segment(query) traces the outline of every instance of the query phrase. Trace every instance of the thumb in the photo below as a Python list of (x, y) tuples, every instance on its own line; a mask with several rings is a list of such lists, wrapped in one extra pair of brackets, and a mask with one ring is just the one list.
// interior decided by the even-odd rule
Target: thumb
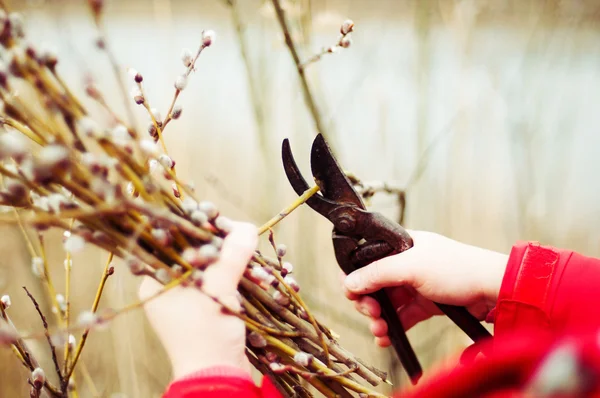
[(224, 240), (219, 260), (206, 269), (204, 277), (205, 282), (203, 289), (208, 293), (218, 296), (232, 295), (237, 291), (237, 287), (249, 261), (254, 253), (258, 242), (258, 234), (257, 229), (253, 224), (235, 222), (231, 231)]
[(386, 287), (396, 287), (406, 285), (414, 285), (416, 278), (415, 267), (416, 261), (414, 261), (415, 253), (416, 249), (412, 248), (404, 252), (378, 260), (368, 265), (353, 272), (346, 277), (344, 284), (347, 290), (353, 293), (361, 295), (371, 293)]

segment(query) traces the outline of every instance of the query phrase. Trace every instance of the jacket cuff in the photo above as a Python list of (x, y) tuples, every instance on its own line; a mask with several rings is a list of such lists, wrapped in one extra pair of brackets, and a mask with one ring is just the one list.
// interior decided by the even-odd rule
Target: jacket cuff
[(196, 398), (203, 397), (207, 398), (228, 397), (232, 398), (259, 397), (258, 389), (254, 384), (252, 379), (248, 373), (240, 368), (232, 366), (213, 366), (215, 367), (206, 368), (177, 379), (172, 382), (164, 393), (162, 398)]
[(163, 398), (265, 398), (282, 398), (280, 393), (268, 377), (263, 376), (261, 387), (257, 386), (248, 372), (238, 367), (222, 365), (203, 369), (173, 381), (169, 386), (163, 396)]
[(225, 365), (219, 366), (214, 366), (207, 368), (202, 369), (182, 377), (178, 379), (173, 382), (174, 383), (181, 380), (198, 379), (210, 377), (231, 377), (245, 380), (253, 382), (250, 374), (246, 371), (241, 368), (233, 366)]
[(543, 246), (536, 242), (518, 242), (512, 248), (500, 290), (497, 305), (490, 315), (494, 317), (495, 333), (515, 332), (515, 328), (541, 328), (549, 326), (550, 320), (548, 314), (549, 302), (552, 298), (552, 290), (554, 277), (558, 271), (560, 257), (559, 252), (550, 247)]

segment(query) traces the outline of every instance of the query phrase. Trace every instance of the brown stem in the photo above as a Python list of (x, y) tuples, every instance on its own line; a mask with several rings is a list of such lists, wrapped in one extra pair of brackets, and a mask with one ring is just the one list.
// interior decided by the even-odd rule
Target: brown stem
[(304, 62), (300, 66), (303, 70), (311, 64), (316, 62), (320, 60), (324, 55), (329, 54), (335, 52), (338, 48), (342, 48), (342, 40), (352, 32), (350, 30), (347, 34), (342, 34), (338, 41), (335, 45), (325, 48), (320, 52), (314, 55)]
[[(376, 394), (372, 391), (367, 389), (359, 384), (343, 376), (338, 374), (321, 363), (315, 358), (312, 363), (311, 367), (323, 373), (321, 377), (331, 378), (334, 379), (346, 387), (351, 389), (356, 392), (370, 394), (377, 397), (383, 397), (383, 394)], [(278, 340), (270, 336), (266, 336), (267, 343), (272, 346), (275, 347), (291, 357), (295, 356), (296, 351), (283, 344)], [(353, 372), (358, 372), (358, 367), (353, 368)]]
[(49, 327), (46, 318), (42, 312), (37, 301), (24, 285), (23, 288), (30, 299), (33, 303), (42, 321), (46, 338), (48, 342), (51, 351), (52, 357), (56, 372), (60, 380), (61, 390), (64, 395), (68, 381), (68, 379), (66, 383), (63, 376), (58, 359), (56, 352), (56, 349), (52, 341), (49, 331)]
[(396, 196), (399, 208), (399, 224), (404, 225), (406, 210), (406, 190), (399, 186), (383, 181), (373, 181), (363, 182), (351, 172), (345, 172), (350, 181), (357, 191), (366, 201), (377, 193), (382, 192)]
[[(242, 278), (240, 284), (241, 287), (248, 292), (248, 294), (254, 297), (269, 308), (285, 321), (297, 329), (306, 334), (307, 337), (317, 344), (321, 343), (311, 324), (301, 319), (286, 308), (275, 302), (273, 298), (266, 292), (246, 278)], [(336, 344), (330, 344), (328, 348), (331, 354), (347, 366), (350, 367), (357, 363), (359, 364), (359, 368), (356, 373), (362, 377), (368, 382), (374, 386), (378, 385), (382, 379), (357, 361), (346, 351)]]
[(331, 359), (329, 354), (328, 343), (322, 331), (312, 313), (308, 308), (298, 293), (294, 289), (287, 285), (283, 278), (279, 274), (275, 273), (275, 277), (278, 279), (279, 283), (285, 287), (288, 292), (305, 312), (308, 317), (310, 322), (313, 326), (316, 332), (322, 347), (327, 364), (330, 368), (332, 365)]
[(246, 355), (252, 365), (263, 374), (265, 374), (275, 386), (283, 397), (293, 396), (295, 392), (293, 386), (295, 386), (297, 383), (287, 375), (280, 375), (276, 376), (270, 369), (268, 365), (259, 360), (255, 354), (250, 349), (246, 348)]
[[(317, 322), (311, 312), (301, 298), (294, 289), (292, 289), (278, 273), (274, 273), (275, 278), (277, 279), (282, 286), (284, 286), (290, 296), (297, 302), (299, 307), (303, 309), (307, 315), (317, 334), (321, 343), (321, 347), (323, 350), (323, 354), (328, 367), (332, 368), (332, 364), (328, 349), (327, 342), (323, 333)], [(270, 229), (269, 240), (276, 254), (277, 254), (277, 248), (272, 230)], [(281, 266), (282, 259), (278, 256), (278, 260)]]
[[(30, 371), (32, 371), (40, 365), (29, 349), (22, 337), (18, 337), (12, 345), (13, 350), (23, 365)], [(47, 380), (46, 379), (44, 385), (49, 392), (54, 397), (61, 397), (62, 395), (58, 389)], [(8, 324), (11, 328), (16, 329), (4, 307), (0, 302), (0, 315)]]
[(349, 375), (353, 373), (357, 370), (356, 366), (346, 370), (338, 373), (326, 374), (323, 372), (311, 372), (305, 371), (295, 366), (291, 365), (285, 365), (281, 371), (284, 372), (290, 372), (295, 373), (301, 376), (306, 379), (319, 378), (324, 378), (322, 379), (331, 378), (345, 376)]

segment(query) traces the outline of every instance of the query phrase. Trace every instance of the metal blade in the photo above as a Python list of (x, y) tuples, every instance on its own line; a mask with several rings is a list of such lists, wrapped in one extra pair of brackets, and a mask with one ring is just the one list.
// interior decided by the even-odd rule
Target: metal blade
[[(285, 138), (282, 144), (282, 159), (285, 172), (289, 182), (299, 197), (310, 187), (302, 175), (292, 154), (288, 138)], [(338, 204), (326, 199), (321, 195), (317, 193), (306, 201), (307, 204), (316, 211), (327, 218), (330, 211), (336, 208)]]
[(311, 153), (311, 167), (313, 175), (325, 198), (341, 204), (351, 204), (366, 210), (366, 208), (361, 198), (352, 186), (349, 180), (343, 172), (339, 164), (332, 153), (332, 152), (321, 133), (314, 140)]
[(287, 177), (292, 187), (296, 193), (300, 196), (310, 187), (302, 175), (293, 156), (289, 142), (287, 138), (283, 140), (282, 149), (282, 157), (284, 169)]

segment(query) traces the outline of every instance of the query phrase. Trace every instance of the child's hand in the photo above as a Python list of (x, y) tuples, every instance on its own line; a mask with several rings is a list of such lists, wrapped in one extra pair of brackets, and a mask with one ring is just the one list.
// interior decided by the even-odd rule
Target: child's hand
[(370, 329), (376, 337), (376, 343), (383, 347), (389, 346), (390, 342), (387, 336), (387, 324), (380, 316), (380, 307), (376, 301), (370, 297), (361, 295), (385, 288), (398, 312), (398, 316), (406, 330), (418, 323), (442, 312), (432, 302), (464, 306), (478, 319), (483, 320), (488, 312), (495, 307), (508, 259), (507, 255), (461, 243), (434, 233), (418, 231), (409, 231), (414, 241), (414, 246), (405, 252), (379, 260), (345, 277), (344, 284), (347, 297), (355, 302), (357, 310), (371, 318)]
[[(250, 366), (245, 354), (245, 323), (235, 316), (222, 314), (220, 306), (194, 287), (177, 287), (144, 305), (150, 323), (164, 346), (170, 358), (175, 380), (205, 368), (221, 365), (240, 367), (249, 372)], [(209, 266), (205, 272), (202, 289), (208, 293), (219, 298), (229, 306), (239, 308), (239, 302), (236, 297), (238, 283), (256, 247), (258, 239), (256, 226), (244, 223), (234, 223), (234, 227), (224, 241), (219, 261)], [(146, 276), (140, 287), (139, 294), (141, 298), (147, 297), (158, 291), (163, 286)]]

